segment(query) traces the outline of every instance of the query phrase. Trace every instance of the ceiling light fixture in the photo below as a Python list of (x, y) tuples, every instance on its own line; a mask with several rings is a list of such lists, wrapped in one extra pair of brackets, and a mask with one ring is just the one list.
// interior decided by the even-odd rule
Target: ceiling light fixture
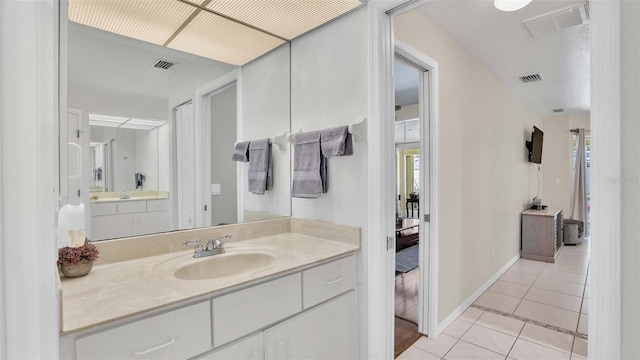
[(509, 12), (518, 10), (523, 8), (529, 4), (533, 0), (494, 0), (494, 5), (498, 10)]

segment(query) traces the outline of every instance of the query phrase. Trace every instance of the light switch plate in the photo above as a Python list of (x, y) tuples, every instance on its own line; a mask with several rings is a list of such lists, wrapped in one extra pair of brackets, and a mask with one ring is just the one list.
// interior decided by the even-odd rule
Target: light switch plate
[(211, 195), (220, 195), (221, 193), (221, 185), (219, 184), (211, 184)]

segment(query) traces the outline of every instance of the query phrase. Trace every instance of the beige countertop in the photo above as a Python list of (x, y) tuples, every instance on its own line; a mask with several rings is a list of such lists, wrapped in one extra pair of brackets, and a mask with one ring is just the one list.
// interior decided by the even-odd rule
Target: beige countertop
[[(83, 277), (70, 279), (62, 278), (62, 335), (87, 329), (201, 296), (206, 295), (213, 295), (241, 287), (245, 284), (255, 282), (357, 251), (359, 246), (341, 241), (333, 241), (298, 233), (289, 232), (233, 242), (225, 244), (226, 253), (198, 259), (192, 258), (193, 250), (186, 250), (95, 266), (89, 274)], [(216, 279), (198, 280), (182, 280), (174, 277), (175, 271), (184, 266), (214, 258), (243, 252), (262, 253), (273, 256), (275, 260), (265, 268)]]

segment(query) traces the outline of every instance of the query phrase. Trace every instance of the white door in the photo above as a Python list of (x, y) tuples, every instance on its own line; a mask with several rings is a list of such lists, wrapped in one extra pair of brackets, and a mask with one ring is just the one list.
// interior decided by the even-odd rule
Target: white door
[(178, 229), (189, 229), (194, 228), (195, 206), (195, 132), (193, 108), (192, 103), (188, 103), (175, 108), (176, 137), (177, 179), (176, 191), (177, 195), (178, 217)]

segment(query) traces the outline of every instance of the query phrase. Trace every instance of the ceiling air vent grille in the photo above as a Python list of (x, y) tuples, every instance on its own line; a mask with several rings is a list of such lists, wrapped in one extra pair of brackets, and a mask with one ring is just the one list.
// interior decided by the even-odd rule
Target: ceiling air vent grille
[(519, 78), (523, 83), (527, 83), (540, 81), (544, 80), (544, 76), (543, 78), (542, 74), (539, 73), (537, 74), (533, 74), (521, 76)]
[(560, 113), (564, 112), (564, 109), (560, 108), (556, 109), (551, 110), (555, 113)]
[(171, 67), (175, 65), (175, 63), (172, 63), (172, 62), (160, 59), (159, 59), (154, 63), (153, 67), (156, 68), (167, 70), (171, 68)]

